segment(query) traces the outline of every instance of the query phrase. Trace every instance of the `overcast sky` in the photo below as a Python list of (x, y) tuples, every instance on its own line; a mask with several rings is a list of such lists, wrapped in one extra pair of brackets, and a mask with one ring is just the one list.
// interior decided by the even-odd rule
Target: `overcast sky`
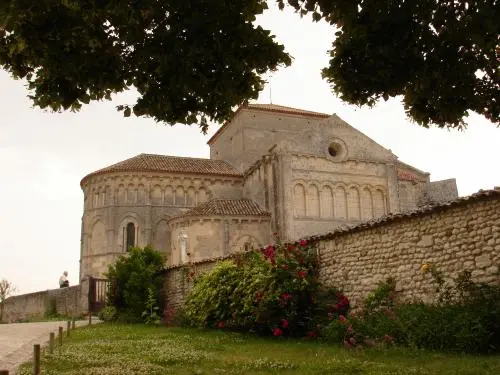
[[(180, 125), (166, 126), (147, 119), (125, 118), (115, 110), (115, 105), (133, 102), (133, 93), (121, 94), (112, 101), (91, 104), (78, 113), (51, 113), (32, 108), (22, 81), (15, 81), (5, 72), (0, 70), (0, 279), (5, 278), (17, 285), (20, 294), (58, 287), (58, 279), (63, 270), (68, 270), (71, 285), (78, 282), (81, 218), (83, 211), (83, 195), (78, 183), (86, 174), (134, 155), (146, 153), (209, 158), (209, 149), (206, 142), (219, 126), (213, 125), (206, 136), (201, 134), (198, 128)], [(321, 79), (320, 69), (328, 64), (328, 54), (333, 34), (332, 29), (324, 23), (313, 23), (308, 19), (301, 19), (291, 11), (283, 13), (273, 8), (258, 19), (259, 23), (273, 32), (294, 58), (292, 67), (279, 70), (270, 77), (273, 103), (337, 115), (385, 147), (390, 149), (403, 161), (430, 173), (432, 181), (456, 177), (460, 195), (469, 195), (481, 189), (490, 189), (500, 184), (499, 160), (500, 130), (482, 117), (474, 114), (469, 117), (467, 130), (463, 132), (421, 128), (407, 120), (400, 100), (392, 99), (371, 109), (345, 105), (332, 94), (327, 83)], [(269, 84), (259, 98), (258, 103), (269, 103), (270, 95)]]

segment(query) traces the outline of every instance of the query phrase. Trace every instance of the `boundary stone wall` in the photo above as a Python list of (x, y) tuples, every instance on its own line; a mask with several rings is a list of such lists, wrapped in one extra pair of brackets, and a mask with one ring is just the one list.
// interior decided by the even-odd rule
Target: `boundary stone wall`
[(88, 298), (89, 282), (83, 279), (81, 284), (70, 287), (43, 291), (14, 296), (10, 297), (5, 300), (4, 310), (2, 322), (15, 322), (24, 321), (32, 319), (43, 318), (48, 310), (55, 306), (57, 314), (68, 316), (77, 316), (88, 313)]
[[(439, 205), (425, 207), (408, 213), (392, 215), (344, 229), (340, 229), (326, 235), (311, 237), (310, 240), (319, 240), (320, 270), (320, 278), (324, 284), (342, 288), (355, 306), (377, 287), (377, 283), (391, 277), (396, 279), (396, 286), (400, 296), (406, 299), (427, 299), (435, 288), (430, 275), (420, 271), (423, 264), (434, 264), (444, 275), (446, 279), (453, 279), (460, 271), (471, 271), (473, 280), (479, 282), (500, 283), (500, 189), (496, 188)], [(217, 258), (193, 263), (189, 265), (171, 267), (165, 271), (165, 284), (167, 307), (180, 307), (193, 285), (189, 275), (191, 266), (198, 273), (212, 269), (218, 262), (228, 258)]]
[(435, 287), (430, 274), (420, 272), (423, 264), (434, 265), (448, 281), (456, 277), (460, 271), (471, 271), (473, 281), (489, 283), (500, 283), (500, 191), (491, 191), (472, 196), (468, 199), (458, 199), (452, 203), (423, 209), (407, 214), (396, 215), (380, 221), (357, 226), (349, 230), (336, 232), (322, 237), (319, 242), (320, 252), (320, 279), (325, 284), (340, 287), (354, 303), (364, 299), (368, 293), (374, 290), (379, 282), (391, 277), (395, 278), (397, 291), (406, 299), (416, 299), (428, 301)]

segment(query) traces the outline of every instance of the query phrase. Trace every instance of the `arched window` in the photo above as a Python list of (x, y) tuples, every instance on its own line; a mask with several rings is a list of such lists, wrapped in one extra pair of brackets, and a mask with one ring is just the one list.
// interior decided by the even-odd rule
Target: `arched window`
[(135, 242), (136, 238), (135, 234), (136, 229), (134, 223), (128, 223), (126, 227), (126, 247), (125, 249), (127, 252), (130, 247), (135, 247)]

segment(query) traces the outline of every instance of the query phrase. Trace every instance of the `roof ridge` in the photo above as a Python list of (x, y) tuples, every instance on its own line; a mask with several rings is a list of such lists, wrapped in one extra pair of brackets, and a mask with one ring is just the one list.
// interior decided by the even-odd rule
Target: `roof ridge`
[(297, 114), (310, 115), (319, 115), (329, 117), (332, 115), (326, 113), (293, 107), (276, 104), (268, 103), (249, 103), (246, 108), (253, 109), (251, 108), (258, 109), (262, 109), (271, 111), (275, 111), (296, 112)]
[(154, 154), (146, 153), (143, 153), (136, 155), (136, 157), (144, 155), (145, 156), (155, 156), (171, 158), (183, 159), (194, 160), (210, 161), (217, 162), (222, 162), (227, 164), (230, 165), (227, 161), (220, 159), (202, 158), (198, 157), (180, 156), (172, 155)]
[(243, 175), (237, 169), (225, 160), (202, 158), (197, 158), (167, 155), (142, 153), (107, 166), (96, 171), (90, 173), (83, 178), (80, 183), (81, 187), (88, 178), (98, 175), (116, 172), (149, 172), (180, 173), (209, 175), (220, 176), (229, 176), (240, 177)]
[[(270, 216), (270, 212), (261, 208), (259, 204), (250, 198), (231, 198), (227, 199), (223, 198), (213, 198), (209, 200), (191, 208), (187, 211), (179, 215), (173, 217), (169, 220), (173, 220), (190, 216)], [(222, 202), (227, 203), (246, 203), (243, 205), (217, 205)]]

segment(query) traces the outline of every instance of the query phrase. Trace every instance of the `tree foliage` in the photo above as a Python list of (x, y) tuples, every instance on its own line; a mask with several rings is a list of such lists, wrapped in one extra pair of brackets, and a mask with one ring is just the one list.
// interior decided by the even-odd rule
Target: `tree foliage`
[[(483, 115), (494, 123), (500, 123), (500, 73), (499, 69), (500, 21), (500, 7), (497, 0), (458, 1), (454, 0), (437, 1), (433, 0), (333, 0), (287, 0), (303, 15), (311, 12), (314, 20), (324, 19), (338, 28), (332, 50), (330, 64), (323, 71), (323, 75), (343, 101), (359, 105), (374, 105), (377, 100), (402, 95), (405, 109), (409, 117), (422, 126), (463, 127), (467, 111), (471, 110)], [(284, 0), (278, 0), (280, 7), (284, 7)]]
[(3, 318), (4, 306), (4, 301), (10, 296), (14, 293), (15, 293), (17, 289), (16, 288), (12, 283), (5, 279), (0, 280), (0, 322), (1, 322)]
[(92, 1), (88, 0), (5, 0), (0, 3), (0, 64), (15, 77), (27, 79), (33, 102), (37, 106), (54, 110), (78, 110), (82, 105), (94, 100), (110, 99), (112, 94), (134, 87), (140, 93), (136, 103), (118, 106), (126, 115), (149, 116), (160, 122), (198, 124), (206, 132), (208, 120), (220, 122), (231, 116), (231, 109), (249, 99), (256, 98), (263, 85), (262, 74), (281, 65), (290, 65), (291, 58), (266, 30), (252, 24), (255, 18), (267, 8), (267, 2), (276, 1), (280, 7), (291, 6), (302, 15), (311, 14), (314, 21), (324, 20), (337, 27), (329, 65), (323, 71), (323, 76), (343, 101), (358, 105), (372, 105), (382, 98), (402, 96), (407, 115), (422, 126), (462, 127), (469, 110), (482, 114), (494, 123), (500, 123), (500, 76), (499, 69), (500, 7), (497, 0), (458, 1), (414, 0), (239, 0)]
[(37, 106), (54, 110), (78, 110), (82, 105), (94, 100), (110, 99), (112, 94), (134, 86), (139, 94), (136, 104), (119, 106), (125, 115), (149, 116), (158, 121), (190, 124), (201, 121), (202, 130), (206, 131), (206, 120), (223, 121), (231, 115), (231, 108), (247, 99), (256, 98), (263, 85), (261, 74), (282, 64), (289, 65), (291, 61), (281, 45), (275, 42), (269, 32), (252, 24), (256, 15), (262, 13), (267, 6), (264, 0), (171, 0), (167, 1), (147, 0), (98, 1), (84, 0), (5, 0), (0, 3), (0, 64), (15, 77), (27, 79), (33, 102)]

